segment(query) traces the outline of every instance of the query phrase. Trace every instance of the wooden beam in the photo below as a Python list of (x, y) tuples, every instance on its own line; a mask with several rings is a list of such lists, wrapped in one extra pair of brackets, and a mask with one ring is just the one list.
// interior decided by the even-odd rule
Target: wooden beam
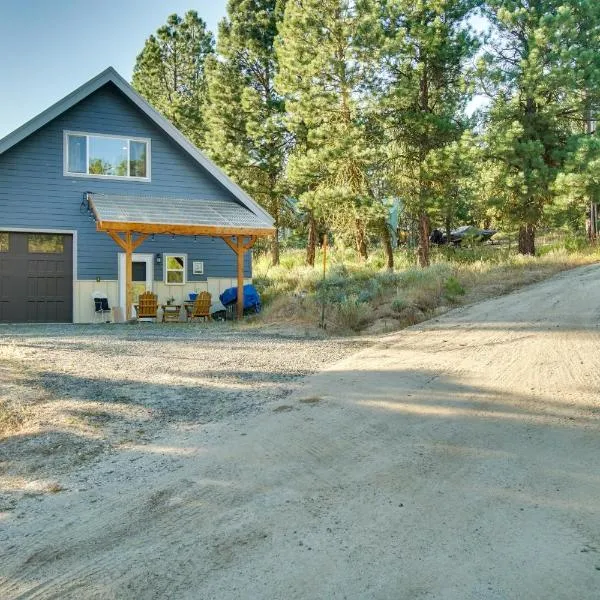
[(205, 225), (194, 225), (143, 223), (134, 223), (107, 221), (98, 221), (96, 225), (97, 230), (107, 232), (111, 231), (116, 232), (124, 232), (128, 231), (132, 232), (150, 234), (181, 235), (204, 235), (218, 237), (242, 235), (246, 237), (253, 236), (261, 237), (274, 235), (275, 229), (270, 227), (264, 228), (240, 227), (220, 227)]
[(252, 236), (251, 235), (250, 240), (248, 243), (244, 244), (244, 250), (246, 251), (252, 248), (257, 240), (257, 238), (256, 236)]
[(134, 250), (138, 248), (149, 236), (149, 234), (139, 234), (137, 238), (132, 242), (132, 250)]
[[(245, 252), (252, 248), (259, 236), (268, 236), (274, 233), (275, 229), (222, 228), (203, 226), (164, 225), (140, 223), (97, 222), (97, 230), (106, 232), (125, 252), (126, 296), (126, 319), (130, 319), (133, 303), (132, 260), (132, 252), (143, 243), (151, 233), (181, 235), (209, 235), (222, 238), (229, 247), (236, 253), (237, 261), (237, 313), (238, 319), (243, 318), (244, 294), (244, 260)], [(244, 242), (245, 238), (249, 238), (249, 242)], [(133, 237), (137, 232), (137, 237)]]
[(127, 248), (125, 240), (122, 239), (118, 234), (118, 233), (111, 231), (107, 231), (107, 233), (122, 249), (126, 251)]
[(247, 246), (252, 245), (255, 238), (251, 238), (251, 242), (249, 244), (244, 244), (244, 236), (240, 235), (236, 236), (234, 243), (232, 236), (222, 236), (222, 238), (233, 251), (235, 252), (237, 260), (237, 319), (243, 319), (244, 294), (243, 286), (244, 284), (244, 257)]
[(237, 255), (237, 317), (239, 321), (243, 318), (244, 296), (243, 283), (244, 285), (244, 257), (245, 253), (244, 244), (244, 238), (241, 236), (237, 236), (237, 247), (236, 251)]
[(223, 236), (222, 238), (231, 249), (237, 254), (237, 248), (236, 244), (232, 240), (232, 236)]
[(147, 239), (148, 234), (143, 233), (134, 238), (134, 234), (130, 231), (123, 232), (123, 238), (117, 231), (107, 230), (106, 233), (125, 251), (125, 288), (126, 292), (125, 303), (125, 320), (132, 318), (133, 296), (132, 265), (132, 253), (137, 248)]

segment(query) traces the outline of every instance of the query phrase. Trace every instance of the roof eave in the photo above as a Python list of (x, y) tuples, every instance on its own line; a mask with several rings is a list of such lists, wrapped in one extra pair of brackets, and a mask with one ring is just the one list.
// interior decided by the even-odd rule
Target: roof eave
[(97, 221), (96, 226), (98, 231), (106, 232), (158, 234), (185, 235), (196, 235), (217, 237), (226, 236), (244, 236), (267, 237), (271, 236), (275, 234), (275, 229), (271, 227), (218, 226), (198, 224), (197, 225), (181, 224), (157, 223), (124, 222), (118, 221)]

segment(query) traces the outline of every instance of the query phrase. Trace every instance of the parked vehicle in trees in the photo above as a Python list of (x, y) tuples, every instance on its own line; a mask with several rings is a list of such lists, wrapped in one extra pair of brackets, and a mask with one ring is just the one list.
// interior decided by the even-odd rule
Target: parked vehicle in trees
[[(489, 229), (483, 229), (470, 225), (464, 225), (450, 232), (450, 243), (456, 246), (461, 244), (463, 241), (476, 242), (482, 242), (490, 240), (497, 230)], [(438, 229), (434, 229), (430, 236), (430, 242), (434, 244), (440, 245), (448, 243), (447, 234)]]

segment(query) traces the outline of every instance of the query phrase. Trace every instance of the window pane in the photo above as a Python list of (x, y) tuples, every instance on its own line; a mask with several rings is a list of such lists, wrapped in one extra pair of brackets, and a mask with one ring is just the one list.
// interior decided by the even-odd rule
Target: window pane
[(9, 234), (5, 232), (1, 232), (0, 235), (0, 252), (8, 252), (9, 250)]
[(64, 239), (62, 235), (46, 234), (29, 234), (28, 239), (28, 252), (33, 253), (62, 253), (64, 250)]
[(184, 261), (183, 257), (177, 256), (168, 256), (167, 259), (167, 269), (183, 270), (183, 267)]
[(147, 146), (146, 142), (130, 141), (130, 176), (135, 177), (147, 177)]
[(147, 262), (142, 262), (132, 261), (132, 282), (146, 282), (147, 278)]
[(86, 173), (86, 136), (68, 135), (68, 160), (67, 171), (71, 173)]
[(183, 271), (168, 271), (167, 274), (167, 283), (184, 283), (183, 278)]
[(166, 256), (166, 283), (174, 283), (181, 284), (185, 282), (185, 256)]
[(128, 141), (123, 139), (89, 136), (89, 173), (98, 175), (127, 176), (127, 157)]

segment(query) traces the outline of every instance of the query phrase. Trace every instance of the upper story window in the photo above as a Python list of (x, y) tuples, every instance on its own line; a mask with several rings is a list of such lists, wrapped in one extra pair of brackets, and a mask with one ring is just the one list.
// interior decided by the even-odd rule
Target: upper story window
[(143, 138), (134, 138), (72, 132), (65, 132), (65, 160), (64, 171), (65, 175), (141, 180), (150, 181), (150, 140)]

